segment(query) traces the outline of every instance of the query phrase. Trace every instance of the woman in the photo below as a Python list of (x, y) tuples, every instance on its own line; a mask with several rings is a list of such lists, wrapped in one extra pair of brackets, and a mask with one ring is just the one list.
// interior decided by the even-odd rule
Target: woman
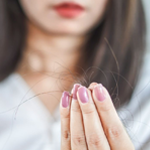
[[(131, 96), (138, 80), (144, 52), (145, 32), (145, 25), (143, 9), (141, 1), (135, 0), (110, 0), (88, 0), (82, 1), (76, 0), (72, 1), (60, 0), (50, 1), (24, 0), (1, 0), (0, 5), (0, 28), (1, 32), (0, 37), (0, 76), (1, 82), (0, 86), (1, 104), (1, 117), (0, 115), (1, 124), (0, 128), (1, 134), (1, 148), (8, 150), (25, 149), (45, 150), (50, 149), (56, 150), (59, 149), (65, 150), (78, 149), (87, 149), (92, 150), (97, 149), (110, 150), (108, 149), (117, 150), (124, 149), (133, 150), (135, 145), (135, 149), (140, 149), (141, 145), (133, 144), (124, 127), (115, 110), (121, 108), (130, 102)], [(111, 130), (112, 134), (106, 133), (107, 128), (105, 128), (108, 124), (115, 125)], [(61, 119), (61, 125), (62, 129), (60, 132), (60, 120), (58, 110), (59, 103), (60, 103)], [(97, 103), (98, 98), (107, 100), (107, 106), (105, 103)], [(95, 113), (85, 119), (84, 114), (91, 112)], [(107, 111), (101, 112), (101, 110), (108, 110), (109, 106), (111, 111)], [(62, 138), (60, 145), (60, 134)], [(71, 95), (67, 91), (72, 91)], [(81, 102), (86, 103), (83, 106)], [(101, 90), (97, 89), (98, 86)], [(106, 87), (105, 89), (102, 84)]]

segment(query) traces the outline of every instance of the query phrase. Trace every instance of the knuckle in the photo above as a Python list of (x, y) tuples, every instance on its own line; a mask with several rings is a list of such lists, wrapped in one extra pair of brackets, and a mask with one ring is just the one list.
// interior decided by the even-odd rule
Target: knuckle
[(96, 112), (93, 110), (85, 110), (87, 111), (83, 111), (83, 114), (88, 115), (90, 115)]
[(65, 119), (69, 119), (70, 117), (70, 113), (68, 112), (62, 111), (61, 114), (61, 118)]
[(64, 130), (63, 132), (62, 130), (62, 138), (65, 140), (70, 140), (70, 132), (68, 130)]
[(101, 111), (107, 112), (112, 110), (112, 107), (110, 103), (101, 103), (100, 108)]
[(81, 112), (80, 107), (74, 107), (74, 105), (71, 109), (71, 111), (75, 112), (76, 113)]
[(83, 111), (83, 114), (86, 115), (91, 115), (95, 114), (95, 109), (92, 103), (89, 107), (85, 107)]
[(87, 141), (89, 146), (93, 147), (93, 146), (98, 148), (102, 147), (103, 142), (104, 144), (104, 139), (102, 135), (94, 134), (90, 136), (87, 138)]
[(85, 145), (86, 144), (85, 135), (83, 134), (80, 134), (76, 135), (72, 135), (72, 140), (71, 138), (73, 145), (77, 146), (81, 145)]
[(115, 126), (110, 126), (112, 127), (108, 127), (107, 130), (107, 136), (112, 139), (115, 139), (120, 137), (121, 136), (123, 131), (121, 127)]

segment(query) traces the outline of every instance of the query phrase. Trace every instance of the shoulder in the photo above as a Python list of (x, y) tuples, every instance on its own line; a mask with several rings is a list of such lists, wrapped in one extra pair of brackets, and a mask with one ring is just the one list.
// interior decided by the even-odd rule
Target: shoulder
[(17, 81), (17, 75), (13, 73), (11, 74), (7, 77), (7, 78), (0, 82), (0, 104), (2, 105), (7, 104), (8, 107), (8, 105), (12, 105), (16, 103), (17, 103), (18, 99), (17, 101), (17, 97), (19, 97), (19, 95), (21, 92), (18, 87), (17, 85), (19, 81)]
[[(0, 83), (0, 142), (0, 149), (5, 147), (6, 150), (11, 149), (11, 150), (22, 149), (22, 147), (25, 149), (31, 150), (33, 149), (37, 149), (42, 146), (45, 142), (48, 142), (48, 128), (46, 128), (48, 124), (47, 122), (44, 122), (44, 115), (42, 115), (41, 110), (39, 108), (37, 102), (36, 104), (36, 99), (32, 99), (31, 101), (26, 100), (31, 96), (26, 94), (29, 90), (24, 83), (20, 76), (16, 74), (11, 74), (10, 76), (1, 82)], [(38, 114), (41, 114), (41, 119)], [(49, 143), (48, 145), (44, 145), (50, 147)], [(28, 96), (27, 98), (26, 95)]]

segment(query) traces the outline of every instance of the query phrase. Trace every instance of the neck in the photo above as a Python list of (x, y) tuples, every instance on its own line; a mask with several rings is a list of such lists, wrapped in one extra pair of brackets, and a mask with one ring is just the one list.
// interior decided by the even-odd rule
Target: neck
[(27, 37), (26, 44), (22, 60), (20, 64), (19, 69), (21, 72), (35, 72), (33, 73), (40, 72), (50, 72), (54, 71), (54, 69), (58, 71), (59, 73), (61, 72), (65, 72), (64, 67), (69, 69), (73, 72), (75, 70), (75, 66), (81, 53), (80, 47), (81, 47), (85, 39), (85, 36), (69, 35), (56, 35), (45, 32), (36, 27), (28, 21), (28, 32)]

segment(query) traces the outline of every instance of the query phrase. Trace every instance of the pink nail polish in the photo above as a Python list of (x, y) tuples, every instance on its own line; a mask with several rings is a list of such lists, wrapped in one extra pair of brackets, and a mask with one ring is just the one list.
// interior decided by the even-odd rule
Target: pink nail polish
[(104, 101), (106, 98), (105, 92), (103, 88), (103, 85), (101, 84), (100, 84), (96, 85), (96, 87), (94, 89), (95, 95), (98, 101)]
[(88, 93), (86, 87), (82, 86), (80, 86), (78, 90), (79, 97), (82, 103), (87, 103), (89, 100)]
[(73, 89), (71, 93), (73, 93), (73, 99), (77, 100), (77, 94), (78, 88), (82, 85), (78, 84), (74, 84), (74, 85)]
[(65, 91), (64, 91), (62, 95), (62, 105), (65, 109), (66, 108), (69, 106), (69, 95), (70, 97), (69, 92)]

